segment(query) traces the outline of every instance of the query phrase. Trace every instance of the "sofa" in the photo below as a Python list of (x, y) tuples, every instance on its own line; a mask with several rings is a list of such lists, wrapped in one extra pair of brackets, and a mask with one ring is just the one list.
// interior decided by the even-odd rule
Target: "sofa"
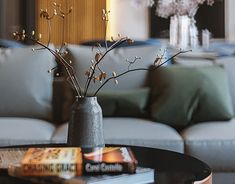
[[(201, 58), (194, 60), (182, 57), (176, 57), (173, 64), (166, 65), (157, 70), (134, 72), (119, 79), (119, 85), (109, 83), (98, 95), (98, 99), (103, 111), (104, 136), (106, 144), (120, 144), (142, 146), (169, 150), (191, 155), (207, 163), (212, 169), (214, 173), (213, 179), (215, 183), (233, 183), (235, 179), (235, 159), (234, 155), (235, 149), (235, 121), (234, 117), (235, 101), (235, 84), (234, 80), (235, 62), (235, 56), (201, 60)], [(46, 50), (32, 50), (33, 45), (21, 48), (0, 48), (0, 146), (4, 146), (28, 144), (59, 143), (66, 143), (70, 108), (74, 100), (74, 92), (66, 80), (64, 73), (57, 65), (52, 55)], [(116, 73), (125, 70), (128, 66), (126, 59), (132, 60), (136, 56), (141, 56), (141, 60), (135, 63), (135, 67), (139, 68), (151, 66), (159, 51), (162, 51), (165, 46), (156, 44), (130, 46), (114, 49), (103, 61), (102, 67), (105, 71), (112, 72), (114, 67)], [(76, 71), (76, 75), (81, 83), (85, 82), (84, 72), (90, 65), (90, 60), (95, 56), (91, 46), (69, 44), (67, 57), (71, 60)], [(97, 87), (98, 83), (92, 83), (90, 90), (91, 94)], [(52, 68), (57, 68), (61, 75), (50, 73)]]

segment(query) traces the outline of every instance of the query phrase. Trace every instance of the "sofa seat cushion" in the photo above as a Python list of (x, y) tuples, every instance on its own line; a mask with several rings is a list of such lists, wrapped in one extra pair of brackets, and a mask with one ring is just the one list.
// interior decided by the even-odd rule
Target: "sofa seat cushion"
[(7, 118), (1, 117), (0, 120), (0, 126), (1, 124), (0, 133), (0, 146), (4, 146), (28, 144), (34, 144), (49, 143), (55, 128), (52, 124), (46, 121), (42, 120), (27, 118)]
[(157, 148), (176, 151), (179, 152), (183, 152), (183, 142), (180, 136), (177, 131), (167, 125), (150, 121), (148, 120), (133, 118), (106, 118), (104, 121), (105, 141), (109, 144), (118, 144), (133, 145), (140, 146)]
[(223, 121), (213, 122), (206, 122), (192, 126), (184, 130), (181, 134), (185, 142), (185, 153), (191, 155), (200, 159), (207, 163), (214, 171), (235, 171), (235, 159), (234, 155), (235, 151), (235, 119), (224, 122)]
[[(183, 141), (178, 133), (172, 128), (167, 125), (162, 124), (154, 122), (147, 120), (135, 118), (104, 118), (104, 135), (106, 144), (117, 144), (132, 145), (150, 147), (163, 149), (175, 151), (179, 152), (183, 152)], [(58, 143), (66, 141), (67, 137), (67, 131), (68, 125), (64, 124), (57, 128), (51, 140)]]

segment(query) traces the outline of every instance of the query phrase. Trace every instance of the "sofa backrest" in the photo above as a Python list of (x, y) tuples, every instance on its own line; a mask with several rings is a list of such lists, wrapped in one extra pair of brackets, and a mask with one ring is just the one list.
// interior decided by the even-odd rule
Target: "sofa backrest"
[(20, 42), (12, 40), (0, 39), (0, 48), (19, 48), (27, 46), (25, 45), (20, 43)]
[[(130, 69), (139, 68), (149, 68), (149, 66), (153, 64), (159, 52), (163, 52), (165, 47), (164, 45), (156, 42), (151, 43), (143, 42), (138, 42), (132, 46), (119, 47), (111, 51), (104, 59), (101, 63), (100, 68), (107, 73), (108, 76), (111, 76), (114, 70), (117, 74), (128, 70), (129, 63), (125, 60), (133, 61), (137, 57), (141, 57), (141, 59), (136, 61), (134, 65), (130, 67)], [(94, 60), (95, 55), (97, 50), (90, 46), (94, 44), (94, 41), (85, 45), (68, 45), (68, 54), (66, 59), (71, 60), (76, 72), (76, 75), (81, 85), (84, 86), (87, 78), (85, 71), (89, 69), (91, 65), (91, 60)], [(54, 82), (54, 110), (55, 117), (57, 122), (62, 121), (68, 120), (71, 106), (74, 101), (75, 94), (68, 82), (62, 82), (63, 78), (57, 78)], [(99, 92), (103, 93), (108, 92), (109, 94), (115, 91), (116, 96), (120, 92), (121, 96), (122, 95), (134, 90), (137, 89), (140, 91), (147, 90), (142, 88), (148, 86), (148, 79), (149, 75), (147, 71), (137, 71), (128, 74), (118, 79), (118, 85), (115, 85), (113, 81), (111, 81)], [(93, 93), (101, 84), (98, 82), (94, 83), (92, 82), (89, 90), (89, 94), (93, 95)], [(63, 104), (59, 103), (63, 100)]]
[[(10, 79), (19, 81), (19, 86), (16, 81), (15, 85), (10, 84), (5, 88), (9, 88), (11, 93), (18, 99), (13, 103), (7, 102), (7, 98), (2, 98), (2, 102), (3, 106), (0, 109), (5, 109), (11, 105), (14, 110), (18, 109), (17, 112), (10, 110), (8, 114), (0, 111), (0, 116), (16, 116), (47, 119), (51, 121), (60, 123), (68, 120), (71, 105), (73, 101), (74, 94), (69, 90), (66, 78), (60, 77), (55, 77), (52, 85), (53, 74), (49, 74), (48, 71), (55, 66), (52, 55), (46, 50), (32, 51), (32, 46), (12, 50), (13, 55), (6, 55), (5, 51), (0, 53), (0, 65), (2, 62), (1, 82), (1, 86), (4, 87), (3, 83), (7, 84), (8, 80), (4, 76), (13, 76), (14, 72), (17, 75)], [(141, 59), (136, 61), (137, 62), (128, 69), (142, 68), (148, 68), (154, 61), (159, 53), (160, 49), (163, 51), (164, 46), (161, 47), (155, 44), (140, 44), (139, 41), (137, 45), (129, 47), (123, 47), (112, 50), (102, 62), (101, 68), (110, 76), (114, 70), (118, 74), (122, 72), (127, 71), (129, 63), (125, 60), (127, 59), (131, 62), (137, 57), (141, 57)], [(86, 80), (85, 71), (90, 68), (91, 62), (90, 62), (94, 57), (96, 52), (92, 50), (92, 46), (73, 45), (69, 45), (68, 49), (70, 58), (73, 62), (79, 81), (84, 85)], [(107, 90), (124, 90), (141, 88), (148, 85), (148, 72), (144, 71), (136, 71), (138, 72), (133, 72), (119, 79), (119, 84), (115, 85), (112, 80), (104, 89)], [(23, 108), (17, 107), (25, 103), (25, 107), (29, 106), (33, 99), (34, 101), (35, 108), (26, 109), (26, 110), (22, 112)], [(101, 84), (96, 83), (92, 83), (90, 90), (93, 91)], [(25, 101), (19, 101), (23, 99), (22, 94), (29, 94)], [(37, 107), (42, 107), (42, 113), (38, 110), (32, 111)], [(8, 90), (5, 89), (0, 92), (1, 96)], [(22, 79), (26, 86), (20, 86)], [(7, 73), (6, 68), (7, 67), (12, 70)], [(53, 110), (53, 120), (51, 116), (51, 110)], [(33, 97), (29, 104), (28, 100), (30, 100), (31, 95)], [(6, 65), (10, 65), (12, 62), (12, 66), (4, 66)], [(21, 75), (25, 78), (20, 78)], [(13, 87), (17, 88), (14, 91)], [(15, 96), (13, 92), (16, 92)], [(36, 59), (31, 60), (35, 57)]]
[[(117, 75), (128, 70), (129, 62), (135, 61), (135, 57), (140, 57), (141, 59), (136, 60), (135, 64), (131, 65), (129, 69), (142, 68), (149, 68), (154, 62), (161, 49), (161, 47), (154, 45), (138, 45), (140, 46), (125, 47), (117, 48), (108, 53), (100, 63), (100, 69), (107, 73), (107, 77), (111, 77), (113, 70)], [(95, 54), (98, 51), (91, 46), (75, 45), (69, 45), (68, 47), (69, 57), (76, 71), (76, 76), (80, 82), (81, 86), (85, 86), (86, 81), (87, 77), (85, 76), (85, 72), (90, 68), (91, 64), (91, 60), (94, 60)], [(136, 72), (129, 73), (123, 76), (118, 79), (118, 85), (115, 85), (113, 81), (110, 82), (102, 89), (107, 90), (122, 90), (140, 88), (148, 85), (148, 72), (144, 71), (134, 71)], [(90, 87), (90, 91), (95, 91), (100, 85), (99, 81), (95, 83), (91, 83)], [(105, 50), (105, 47), (100, 49)]]
[(48, 51), (44, 50), (38, 50), (34, 52), (32, 50), (33, 45), (28, 47), (20, 48), (14, 48), (0, 49), (0, 116), (5, 117), (23, 117), (44, 119), (52, 121), (51, 111), (52, 109), (52, 89), (53, 75), (47, 72), (56, 66), (53, 55), (51, 55)]

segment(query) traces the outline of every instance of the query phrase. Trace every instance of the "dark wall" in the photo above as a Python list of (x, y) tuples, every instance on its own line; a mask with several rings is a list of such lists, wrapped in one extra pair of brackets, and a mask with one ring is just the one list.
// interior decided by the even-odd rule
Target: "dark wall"
[(35, 1), (33, 0), (0, 0), (0, 39), (12, 39), (12, 33), (15, 31), (21, 31), (23, 28), (27, 31), (35, 29)]
[(196, 13), (197, 26), (199, 30), (206, 29), (207, 29), (212, 33), (212, 37), (217, 38), (225, 38), (225, 5), (223, 0), (217, 0), (214, 4), (213, 6), (208, 6), (205, 4), (202, 5), (198, 10), (197, 15)]

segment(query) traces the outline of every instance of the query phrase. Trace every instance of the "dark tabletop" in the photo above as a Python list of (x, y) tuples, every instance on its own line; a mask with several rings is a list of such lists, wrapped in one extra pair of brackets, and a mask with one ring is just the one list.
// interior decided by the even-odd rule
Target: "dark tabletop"
[(155, 170), (155, 179), (156, 183), (161, 184), (190, 184), (196, 181), (200, 181), (210, 176), (211, 172), (210, 168), (206, 164), (201, 161), (197, 159), (187, 155), (165, 150), (151, 148), (135, 147), (131, 147), (138, 161), (140, 166), (154, 168)]
[[(142, 147), (134, 146), (129, 146), (132, 150), (138, 162), (138, 166), (147, 167), (155, 169), (155, 183), (160, 184), (191, 184), (195, 182), (195, 181), (199, 181), (203, 180), (211, 175), (211, 170), (206, 164), (199, 160), (190, 156), (170, 151), (163, 150), (159, 149)], [(14, 178), (7, 175), (8, 172), (0, 171), (0, 184), (33, 184), (30, 182)], [(58, 146), (67, 146), (63, 144), (55, 145), (33, 145), (35, 147), (41, 147), (45, 146), (49, 147)], [(18, 146), (13, 148), (18, 150)], [(22, 149), (26, 146), (21, 146)], [(112, 145), (105, 145), (108, 146), (114, 146)], [(7, 149), (10, 147), (4, 147)], [(28, 147), (33, 147), (31, 145)], [(125, 146), (124, 144), (120, 146)]]

